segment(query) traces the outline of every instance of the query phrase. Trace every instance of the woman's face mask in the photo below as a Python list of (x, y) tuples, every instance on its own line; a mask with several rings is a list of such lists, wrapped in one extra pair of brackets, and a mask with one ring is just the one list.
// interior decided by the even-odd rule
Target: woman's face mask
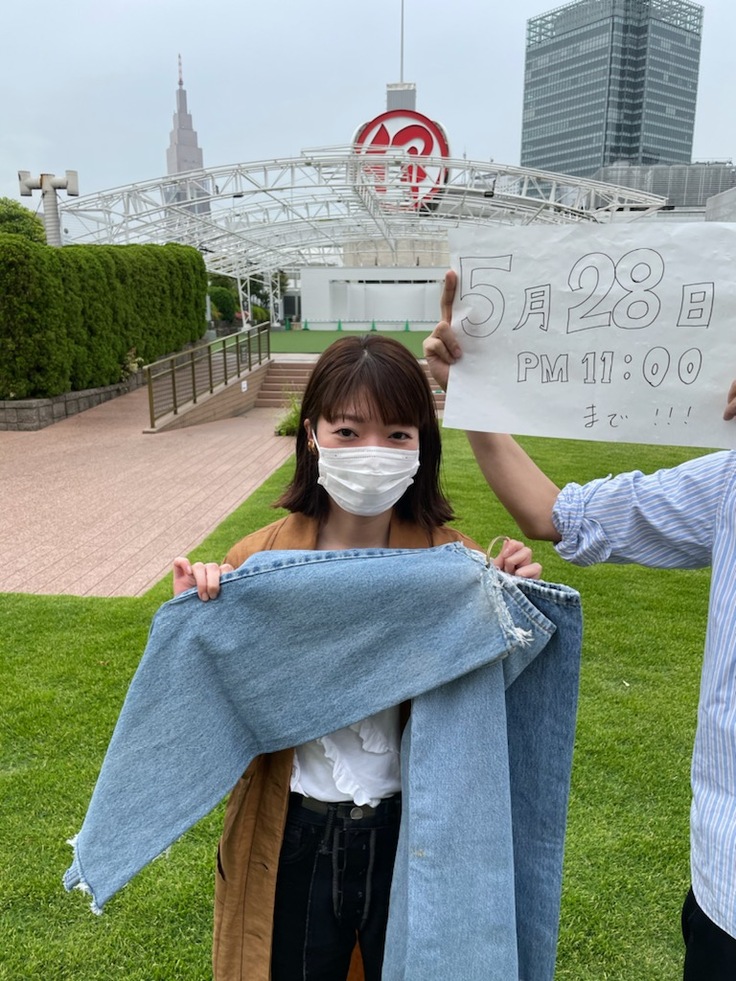
[(318, 468), (318, 481), (338, 506), (349, 513), (362, 516), (375, 516), (392, 508), (411, 484), (419, 466), (419, 450), (372, 446), (328, 448), (320, 447), (314, 434), (312, 438), (319, 453)]

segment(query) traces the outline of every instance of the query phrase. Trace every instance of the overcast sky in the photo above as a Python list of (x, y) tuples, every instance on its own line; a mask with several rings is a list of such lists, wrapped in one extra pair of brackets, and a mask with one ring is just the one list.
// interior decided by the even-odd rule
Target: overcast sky
[[(206, 167), (298, 155), (302, 149), (349, 144), (357, 127), (386, 109), (386, 85), (401, 79), (401, 0), (374, 0), (360, 4), (346, 0), (240, 0), (36, 0), (33, 4), (1, 0), (0, 19), (0, 195), (19, 200), (17, 170), (63, 174), (66, 169), (78, 170), (81, 195), (164, 175), (177, 85), (177, 55), (182, 54), (184, 85)], [(444, 125), (453, 155), (518, 165), (526, 20), (560, 4), (534, 0), (404, 0), (404, 81), (417, 84), (417, 110)], [(736, 157), (736, 57), (736, 0), (704, 0), (705, 15), (693, 159), (724, 159)], [(40, 193), (22, 202), (40, 208)]]

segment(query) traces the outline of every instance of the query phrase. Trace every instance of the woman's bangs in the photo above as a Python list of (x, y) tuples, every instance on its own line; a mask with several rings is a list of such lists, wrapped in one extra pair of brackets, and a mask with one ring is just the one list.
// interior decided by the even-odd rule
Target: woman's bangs
[(357, 415), (362, 418), (380, 418), (385, 425), (397, 424), (410, 425), (420, 428), (424, 425), (426, 412), (422, 411), (426, 402), (411, 379), (407, 378), (405, 370), (391, 371), (392, 365), (381, 365), (376, 372), (364, 364), (364, 370), (341, 379), (326, 387), (321, 415), (331, 423), (348, 413)]

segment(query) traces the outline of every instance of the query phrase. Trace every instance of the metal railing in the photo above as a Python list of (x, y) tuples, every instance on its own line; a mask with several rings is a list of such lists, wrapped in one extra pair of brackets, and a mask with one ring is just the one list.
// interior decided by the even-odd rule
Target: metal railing
[(161, 359), (143, 367), (148, 387), (150, 422), (152, 430), (161, 417), (171, 414), (176, 415), (185, 407), (194, 404), (204, 395), (208, 394), (270, 359), (270, 324), (262, 324), (211, 342), (196, 346), (187, 351)]

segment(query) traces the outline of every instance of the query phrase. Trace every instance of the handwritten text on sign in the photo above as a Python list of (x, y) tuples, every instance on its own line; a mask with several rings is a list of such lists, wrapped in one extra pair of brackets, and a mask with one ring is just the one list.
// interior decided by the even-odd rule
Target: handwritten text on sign
[(628, 441), (714, 447), (736, 447), (736, 425), (721, 420), (729, 385), (736, 376), (736, 225), (715, 223), (681, 224), (644, 222), (628, 224), (459, 229), (450, 233), (451, 262), (459, 277), (451, 321), (463, 349), (463, 358), (451, 369), (444, 424), (458, 428), (610, 441)]

